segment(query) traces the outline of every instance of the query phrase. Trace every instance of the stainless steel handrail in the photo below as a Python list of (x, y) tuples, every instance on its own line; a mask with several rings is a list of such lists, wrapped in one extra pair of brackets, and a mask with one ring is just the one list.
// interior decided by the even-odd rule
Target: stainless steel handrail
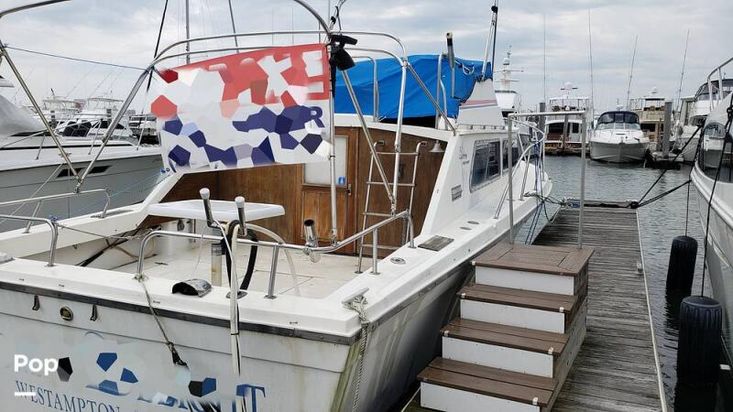
[(373, 69), (373, 103), (372, 118), (375, 123), (380, 121), (379, 112), (379, 92), (378, 69), (377, 61), (375, 58), (368, 56), (361, 56), (355, 55), (351, 57), (356, 60), (359, 59), (368, 60), (372, 63)]
[[(250, 246), (265, 247), (270, 247), (277, 250), (284, 249), (301, 251), (308, 256), (333, 252), (355, 242), (361, 238), (370, 234), (375, 233), (382, 227), (399, 219), (408, 219), (410, 228), (408, 243), (409, 247), (414, 248), (414, 238), (413, 234), (412, 221), (409, 210), (405, 210), (381, 221), (343, 240), (328, 246), (314, 247), (310, 247), (303, 245), (266, 241), (255, 241), (237, 238), (236, 243)], [(163, 230), (157, 230), (149, 233), (144, 236), (141, 241), (135, 278), (140, 280), (144, 277), (143, 273), (145, 256), (144, 252), (149, 241), (156, 237), (173, 237), (206, 240), (209, 241), (221, 241), (224, 237), (215, 235), (207, 235), (184, 232), (169, 231)], [(271, 268), (270, 278), (268, 282), (268, 289), (266, 297), (274, 297), (275, 273)], [(372, 257), (376, 261), (379, 257)], [(272, 258), (276, 258), (274, 252)], [(376, 272), (376, 266), (372, 268)]]
[(58, 194), (35, 197), (2, 202), (0, 202), (0, 207), (31, 203), (36, 202), (41, 202), (51, 200), (56, 200), (78, 196), (104, 192), (106, 199), (105, 205), (100, 215), (101, 218), (105, 218), (111, 201), (111, 197), (106, 189), (91, 189), (91, 190)]
[[(513, 153), (512, 146), (514, 138), (508, 137), (505, 139), (499, 139), (503, 142), (507, 141), (509, 147), (508, 151), (509, 155), (508, 157), (509, 163), (510, 176), (506, 186), (505, 187), (494, 215), (494, 219), (498, 219), (503, 207), (505, 201), (509, 192), (512, 180), (516, 171), (513, 167), (512, 160)], [(519, 161), (524, 160), (528, 160), (527, 155), (531, 149), (540, 144), (544, 144), (546, 137), (543, 132), (543, 138), (529, 145), (522, 153), (519, 157)], [(510, 127), (510, 133), (513, 128)], [(510, 120), (510, 125), (512, 124)]]
[(0, 12), (0, 18), (1, 18), (7, 15), (26, 10), (40, 7), (57, 3), (65, 2), (70, 0), (48, 0), (24, 5), (23, 5), (1, 11)]
[[(581, 132), (581, 160), (580, 203), (578, 230), (578, 247), (582, 249), (583, 243), (583, 215), (585, 200), (585, 170), (586, 146), (588, 131), (587, 123), (589, 112), (586, 110), (564, 111), (562, 114), (566, 116), (581, 116), (582, 121)], [(510, 143), (509, 158), (510, 163), (509, 166), (510, 170), (507, 188), (504, 193), (497, 208), (494, 218), (497, 220), (501, 210), (507, 193), (510, 193), (509, 198), (510, 209), (509, 214), (510, 220), (509, 237), (509, 242), (513, 244), (513, 194), (512, 185), (514, 174), (512, 162), (512, 152)], [(527, 113), (512, 113), (507, 116), (509, 133), (508, 141), (513, 141), (512, 130), (512, 126), (516, 118), (533, 116), (542, 118), (549, 116), (556, 115), (557, 112), (532, 112)], [(525, 151), (529, 150), (537, 144), (546, 141), (546, 136), (543, 132), (543, 139), (529, 146)], [(524, 152), (521, 157), (526, 157)]]
[(722, 92), (723, 86), (723, 81), (722, 68), (733, 62), (733, 56), (723, 63), (713, 69), (707, 77), (706, 82), (708, 87), (708, 91), (709, 107), (711, 111), (714, 109), (712, 84), (711, 79), (713, 75), (717, 73), (719, 78), (718, 82), (718, 95), (716, 99), (718, 103), (723, 100)]
[(51, 232), (51, 242), (49, 250), (49, 256), (47, 264), (48, 267), (53, 267), (54, 265), (56, 249), (58, 237), (58, 229), (55, 221), (45, 218), (31, 217), (27, 216), (5, 215), (0, 214), (0, 219), (15, 220), (30, 222), (38, 222), (47, 224), (50, 228)]

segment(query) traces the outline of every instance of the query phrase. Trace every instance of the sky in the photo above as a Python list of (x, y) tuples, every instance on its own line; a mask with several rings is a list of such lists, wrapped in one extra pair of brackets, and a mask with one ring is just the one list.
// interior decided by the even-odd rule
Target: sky
[[(544, 98), (561, 94), (560, 88), (568, 81), (575, 86), (577, 95), (593, 96), (597, 111), (612, 109), (626, 101), (635, 37), (638, 41), (630, 92), (632, 98), (648, 95), (654, 87), (660, 96), (676, 99), (681, 76), (686, 37), (689, 29), (689, 46), (685, 62), (682, 95), (692, 95), (713, 68), (733, 55), (733, 27), (730, 23), (733, 7), (732, 0), (541, 0), (500, 1), (496, 55), (499, 65), (511, 45), (513, 68), (523, 70), (514, 74), (516, 90), (522, 94), (524, 107), (532, 108)], [(72, 0), (67, 2), (7, 16), (0, 20), (0, 40), (12, 47), (137, 67), (146, 66), (152, 59), (165, 0)], [(399, 37), (410, 54), (443, 52), (445, 47), (445, 32), (453, 32), (456, 54), (460, 57), (482, 60), (493, 0), (347, 0), (340, 14), (343, 30), (389, 32)], [(67, 61), (11, 49), (10, 53), (37, 98), (46, 98), (51, 92), (72, 98), (106, 95), (124, 99), (139, 75), (137, 70)], [(317, 22), (292, 0), (231, 0), (238, 32), (317, 29)], [(189, 0), (191, 36), (229, 33), (231, 29), (227, 0)], [(184, 0), (170, 0), (161, 43), (165, 45), (185, 37)], [(280, 35), (246, 40), (249, 45), (287, 44), (314, 40), (315, 36), (295, 37)], [(397, 50), (391, 42), (360, 35), (360, 46)], [(4, 95), (19, 104), (27, 104), (19, 88), (0, 91)], [(325, 16), (332, 1), (312, 0), (308, 3)], [(31, 0), (0, 0), (0, 9), (29, 4)], [(137, 96), (133, 108), (140, 111), (148, 104), (145, 94)], [(0, 63), (0, 76), (11, 77), (7, 63)], [(232, 40), (211, 42), (210, 46), (228, 47)], [(171, 66), (183, 62), (172, 60)]]

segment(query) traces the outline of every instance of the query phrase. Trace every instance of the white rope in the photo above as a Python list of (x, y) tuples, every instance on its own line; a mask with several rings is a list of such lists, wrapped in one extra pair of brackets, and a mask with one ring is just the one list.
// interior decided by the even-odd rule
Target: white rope
[(360, 295), (346, 303), (344, 303), (344, 306), (349, 309), (357, 312), (361, 326), (361, 333), (359, 345), (357, 372), (352, 407), (352, 411), (356, 411), (358, 407), (358, 403), (359, 399), (361, 382), (363, 373), (364, 356), (368, 339), (368, 332), (370, 323), (365, 312), (365, 306), (368, 302), (364, 296)]

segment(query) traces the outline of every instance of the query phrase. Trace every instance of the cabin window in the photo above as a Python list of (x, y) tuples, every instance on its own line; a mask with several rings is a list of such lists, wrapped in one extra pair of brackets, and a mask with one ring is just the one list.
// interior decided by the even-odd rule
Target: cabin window
[(471, 171), (470, 190), (472, 192), (484, 186), (494, 178), (498, 176), (500, 167), (499, 159), (500, 145), (499, 141), (479, 140), (474, 143), (474, 151)]
[[(312, 185), (330, 185), (331, 181), (330, 176), (330, 162), (322, 161), (323, 162), (306, 163), (304, 166), (304, 183)], [(348, 183), (346, 170), (347, 154), (347, 136), (337, 136), (335, 138), (336, 172), (336, 181), (339, 186), (344, 186)]]

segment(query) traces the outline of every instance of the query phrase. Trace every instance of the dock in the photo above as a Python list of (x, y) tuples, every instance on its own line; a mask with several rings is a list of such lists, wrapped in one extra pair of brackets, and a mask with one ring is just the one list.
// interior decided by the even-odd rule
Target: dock
[[(663, 411), (662, 388), (651, 325), (638, 224), (636, 211), (630, 209), (587, 207), (584, 211), (583, 245), (595, 248), (589, 267), (587, 333), (579, 353), (554, 406), (553, 411)], [(568, 246), (577, 245), (578, 227), (578, 210), (560, 210), (554, 221), (545, 227), (534, 242), (539, 245)]]
[[(586, 207), (584, 211), (583, 250), (577, 249), (579, 209), (562, 209), (537, 237), (533, 245), (498, 245), (476, 259), (476, 283), (467, 287), (459, 294), (462, 312), (471, 308), (463, 305), (477, 299), (483, 302), (479, 320), (490, 324), (465, 319), (475, 315), (462, 313), (441, 331), (443, 342), (442, 355), (420, 374), (421, 390), (402, 410), (428, 411), (422, 403), (444, 411), (461, 404), (463, 410), (483, 410), (596, 411), (642, 412), (666, 410), (651, 321), (636, 210), (615, 207)], [(526, 312), (527, 308), (547, 310), (544, 317), (558, 301), (561, 313), (565, 312), (565, 326), (556, 331), (536, 332), (552, 321), (548, 316), (544, 324), (523, 324), (527, 318), (518, 311), (519, 323), (504, 327), (518, 321), (491, 314), (498, 310), (504, 314), (513, 307)], [(548, 359), (554, 367), (554, 372), (531, 371), (527, 366), (515, 366), (548, 348), (563, 352)], [(516, 352), (517, 360), (492, 358), (497, 351), (506, 357)], [(564, 292), (561, 286), (568, 276), (575, 279)]]

